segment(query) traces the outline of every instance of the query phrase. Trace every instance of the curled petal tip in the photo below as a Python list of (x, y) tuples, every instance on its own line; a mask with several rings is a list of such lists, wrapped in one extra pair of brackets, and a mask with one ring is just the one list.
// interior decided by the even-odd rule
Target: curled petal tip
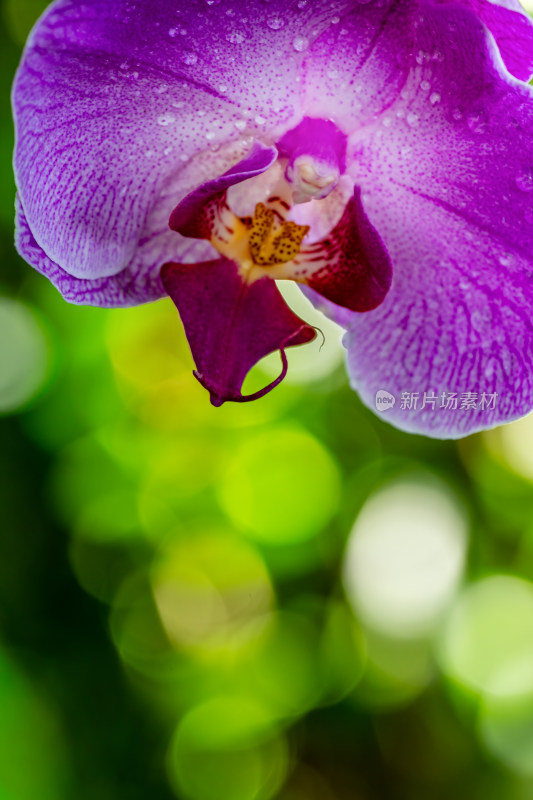
[[(241, 275), (237, 263), (221, 257), (218, 261), (187, 265), (167, 263), (160, 272), (164, 286), (180, 313), (196, 368), (194, 375), (209, 393), (213, 406), (220, 406), (226, 401), (247, 402), (263, 397), (282, 381), (287, 371), (286, 347), (307, 343), (316, 337), (315, 330), (294, 314), (286, 304), (272, 279), (265, 277), (249, 282)], [(277, 350), (281, 351), (282, 371), (276, 379), (255, 393), (242, 395), (242, 384), (250, 369), (266, 355)]]

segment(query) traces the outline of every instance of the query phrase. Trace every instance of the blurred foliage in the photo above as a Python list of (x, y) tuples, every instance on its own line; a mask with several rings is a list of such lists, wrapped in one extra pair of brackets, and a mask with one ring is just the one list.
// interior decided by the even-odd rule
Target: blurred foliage
[(172, 800), (449, 800), (525, 800), (533, 795), (533, 428), (531, 419), (456, 444), (400, 434), (364, 408), (345, 383), (337, 331), (327, 324), (325, 352), (293, 356), (292, 378), (258, 403), (214, 409), (191, 374), (192, 365), (179, 320), (170, 302), (113, 312), (69, 305), (16, 255), (12, 246), (13, 182), (9, 168), (12, 141), (8, 89), (25, 36), (44, 4), (39, 0), (3, 0), (0, 143), (3, 153), (1, 179), (0, 376), (0, 800)]

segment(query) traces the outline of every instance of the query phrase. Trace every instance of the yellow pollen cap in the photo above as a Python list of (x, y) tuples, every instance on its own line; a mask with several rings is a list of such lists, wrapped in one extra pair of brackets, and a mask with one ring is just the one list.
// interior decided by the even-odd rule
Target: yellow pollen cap
[(290, 261), (299, 253), (303, 239), (309, 230), (309, 226), (303, 226), (290, 221), (286, 221), (279, 218), (274, 211), (268, 208), (262, 203), (258, 203), (255, 208), (254, 216), (251, 222), (249, 241), (250, 254), (255, 264), (261, 266), (269, 266)]

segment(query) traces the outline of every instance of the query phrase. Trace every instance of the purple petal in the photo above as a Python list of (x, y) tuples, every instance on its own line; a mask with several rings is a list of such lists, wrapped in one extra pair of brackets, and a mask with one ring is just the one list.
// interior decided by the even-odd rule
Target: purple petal
[[(242, 402), (263, 396), (283, 379), (288, 368), (284, 351), (286, 347), (310, 342), (315, 336), (315, 330), (294, 314), (285, 303), (274, 281), (267, 277), (248, 283), (242, 279), (236, 263), (224, 258), (218, 260), (194, 265), (166, 264), (162, 270), (162, 279), (166, 289), (179, 311), (196, 366), (195, 376), (210, 393), (213, 405), (219, 406), (226, 401)], [(242, 396), (241, 389), (246, 374), (262, 357), (280, 349), (283, 367), (280, 376), (265, 388), (251, 395)]]
[(500, 0), (496, 2), (489, 0), (452, 0), (456, 2), (462, 2), (476, 13), (486, 25), (493, 35), (503, 60), (510, 73), (521, 80), (527, 81), (533, 76), (533, 22), (517, 0)]
[(265, 171), (276, 161), (277, 151), (275, 147), (266, 147), (259, 142), (255, 142), (253, 148), (245, 158), (222, 175), (214, 178), (201, 185), (183, 199), (173, 211), (170, 216), (169, 227), (183, 236), (201, 239), (210, 239), (213, 220), (205, 219), (204, 210), (208, 203), (216, 197), (223, 194), (229, 187), (261, 174)]
[[(18, 197), (16, 204), (16, 246), (19, 254), (39, 272), (49, 279), (69, 303), (104, 307), (131, 306), (159, 299), (166, 296), (160, 277), (160, 268), (168, 251), (176, 252), (176, 234), (168, 230), (168, 225), (164, 221), (164, 234), (141, 237), (139, 250), (131, 264), (115, 275), (92, 279), (82, 279), (72, 276), (56, 263), (52, 261), (36, 241), (26, 219)], [(185, 240), (179, 249), (185, 263), (193, 263), (211, 255), (212, 249), (206, 242)]]
[(307, 116), (334, 120), (336, 125), (343, 131), (350, 132), (374, 121), (376, 117), (390, 106), (400, 92), (407, 77), (412, 49), (413, 29), (418, 13), (418, 3), (413, 0), (383, 0), (383, 2), (346, 3), (343, 13), (335, 17), (336, 23), (310, 44), (304, 64), (303, 95), (302, 105)]
[(16, 125), (15, 172), (21, 204), (34, 239), (49, 259), (75, 278), (92, 280), (109, 277), (127, 269), (136, 273), (153, 270), (150, 259), (145, 260), (139, 237), (157, 238), (165, 260), (182, 260), (184, 244), (168, 238), (159, 223), (192, 188), (225, 171), (240, 159), (247, 148), (240, 138), (243, 132), (275, 141), (302, 117), (301, 76), (307, 45), (330, 29), (335, 15), (346, 5), (340, 0), (323, 9), (311, 3), (302, 9), (277, 0), (268, 4), (254, 0), (246, 6), (246, 17), (224, 4), (207, 5), (204, 0), (192, 0), (182, 8), (162, 0), (92, 0), (57, 0), (38, 23), (27, 45), (15, 82), (13, 97)]
[[(376, 311), (354, 316), (347, 336), (348, 364), (352, 383), (367, 404), (375, 409), (375, 394), (382, 389), (396, 395), (396, 404), (385, 418), (402, 429), (443, 437), (456, 437), (519, 417), (533, 408), (533, 101), (531, 88), (509, 82), (497, 71), (481, 24), (466, 10), (457, 6), (427, 6), (417, 32), (414, 54), (429, 54), (416, 62), (403, 96), (363, 144), (354, 144), (353, 172), (362, 184), (364, 209), (385, 243), (393, 264), (393, 285), (383, 304)], [(498, 395), (495, 408), (419, 409), (424, 392)], [(401, 392), (419, 393), (418, 409), (401, 408)]]

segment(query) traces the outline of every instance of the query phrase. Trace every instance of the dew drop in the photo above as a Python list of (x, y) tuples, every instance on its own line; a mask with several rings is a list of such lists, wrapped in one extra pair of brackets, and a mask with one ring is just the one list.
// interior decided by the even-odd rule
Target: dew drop
[(226, 40), (233, 44), (239, 44), (245, 41), (245, 36), (242, 32), (238, 31), (233, 31), (226, 35)]
[(423, 80), (420, 84), (420, 88), (424, 91), (429, 91), (431, 87), (431, 85), (427, 80)]
[(158, 124), (162, 126), (167, 126), (172, 124), (176, 121), (176, 117), (172, 114), (168, 113), (166, 114), (160, 115), (157, 120)]
[(306, 50), (309, 46), (309, 42), (308, 38), (299, 34), (294, 37), (293, 42), (293, 48), (298, 52), (302, 52)]
[(487, 128), (487, 121), (483, 113), (473, 113), (468, 115), (467, 120), (467, 125), (470, 130), (474, 133), (484, 133)]
[(245, 129), (246, 125), (246, 121), (244, 120), (237, 120), (234, 124), (237, 129), (237, 130), (242, 131)]
[(416, 127), (419, 123), (419, 119), (418, 115), (413, 112), (409, 112), (406, 117), (406, 121), (409, 126), (412, 127)]
[(335, 24), (339, 24), (340, 20), (340, 17), (336, 16), (335, 16), (331, 18), (331, 23), (337, 25)]
[(263, 125), (267, 122), (266, 118), (260, 115), (256, 115), (255, 118), (255, 123), (259, 125)]
[(438, 104), (441, 100), (441, 96), (439, 93), (435, 92), (431, 94), (429, 99), (431, 104), (434, 105)]
[(308, 0), (299, 0), (298, 4), (297, 4), (299, 9), (303, 9), (307, 6), (308, 2)]
[(206, 139), (211, 140), (215, 138), (215, 133), (211, 131), (210, 131), (205, 134)]
[(194, 53), (189, 51), (184, 53), (183, 52), (182, 58), (181, 56), (183, 62), (187, 65), (192, 65), (196, 64), (198, 60), (198, 56)]
[(176, 28), (170, 28), (168, 31), (168, 35), (173, 38), (174, 37), (176, 36), (178, 31), (177, 30)]
[(267, 26), (273, 30), (278, 30), (282, 28), (285, 24), (284, 20), (279, 17), (274, 17), (267, 21)]
[(521, 191), (525, 192), (529, 192), (533, 191), (533, 169), (523, 171), (516, 176), (516, 184)]

